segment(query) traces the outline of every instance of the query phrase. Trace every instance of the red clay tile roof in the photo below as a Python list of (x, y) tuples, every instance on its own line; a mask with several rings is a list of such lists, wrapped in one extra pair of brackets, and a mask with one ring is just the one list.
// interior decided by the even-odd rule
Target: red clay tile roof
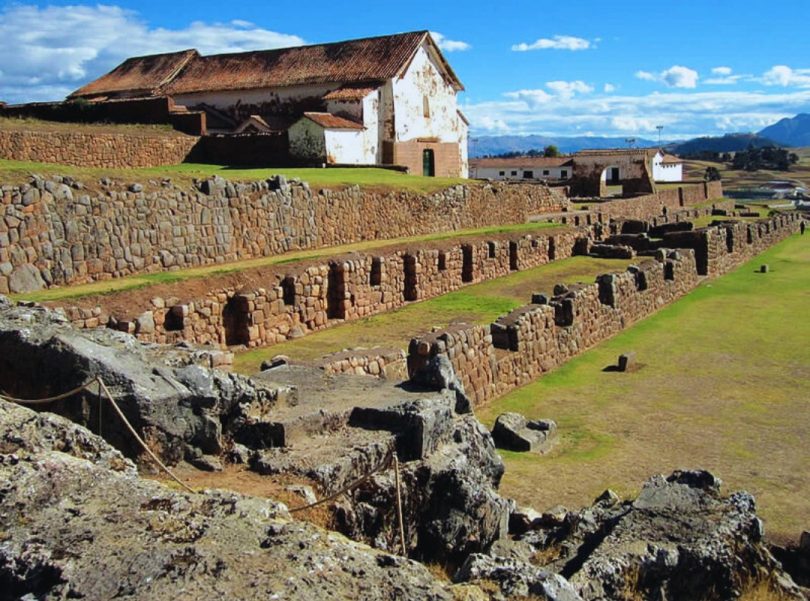
[(427, 40), (451, 85), (457, 90), (463, 90), (463, 86), (442, 55), (428, 31), (413, 32), (333, 43), (268, 50), (215, 55), (204, 57), (193, 51), (128, 59), (113, 71), (73, 93), (71, 97), (137, 91), (147, 95), (175, 95), (210, 91), (239, 90), (327, 83), (355, 84), (362, 83), (368, 85), (400, 75), (405, 71), (419, 46)]
[(329, 92), (323, 96), (323, 100), (344, 101), (350, 101), (361, 100), (371, 93), (378, 89), (382, 83), (372, 86), (371, 85), (355, 84), (344, 85), (337, 89)]
[(635, 155), (642, 154), (651, 157), (655, 155), (658, 151), (658, 149), (652, 148), (615, 148), (613, 149), (584, 149), (576, 152), (574, 156), (600, 156), (623, 155)]
[(364, 129), (364, 126), (360, 123), (328, 113), (316, 112), (305, 112), (304, 117), (327, 129)]
[(537, 168), (569, 166), (573, 164), (571, 157), (525, 157), (495, 158), (482, 158), (472, 159), (469, 161), (470, 167), (483, 168), (517, 168), (530, 167)]
[(129, 96), (145, 96), (154, 95), (155, 91), (171, 80), (186, 63), (200, 56), (196, 50), (191, 49), (177, 52), (147, 56), (129, 58), (111, 72), (73, 92), (68, 98), (83, 97), (125, 93)]
[(673, 155), (669, 154), (664, 154), (663, 158), (661, 162), (663, 164), (679, 164), (683, 163), (683, 160)]

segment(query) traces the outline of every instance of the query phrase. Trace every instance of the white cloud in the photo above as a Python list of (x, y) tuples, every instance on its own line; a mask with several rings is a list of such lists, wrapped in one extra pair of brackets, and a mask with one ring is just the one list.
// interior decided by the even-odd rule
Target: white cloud
[(447, 39), (444, 35), (438, 32), (431, 31), (430, 33), (439, 48), (447, 52), (462, 51), (468, 50), (472, 47), (468, 42)]
[(575, 81), (551, 81), (546, 83), (546, 87), (554, 92), (558, 96), (567, 100), (577, 94), (587, 94), (593, 91), (593, 87), (580, 80)]
[(704, 80), (704, 83), (710, 85), (734, 85), (742, 81), (749, 81), (752, 79), (750, 75), (732, 74), (733, 72), (732, 68), (725, 66), (711, 68), (711, 73), (716, 76)]
[(664, 125), (666, 137), (672, 139), (740, 131), (756, 131), (783, 118), (805, 110), (810, 103), (810, 89), (779, 93), (732, 91), (689, 92), (679, 91), (656, 92), (641, 96), (620, 95), (616, 94), (576, 96), (565, 101), (542, 90), (520, 90), (505, 94), (504, 100), (465, 104), (463, 110), (470, 119), (473, 135), (484, 133), (482, 118), (488, 123), (499, 123), (500, 131), (516, 134), (542, 133), (552, 135), (582, 135), (586, 132), (595, 132), (599, 135), (625, 136), (630, 135), (657, 140), (656, 125)]
[(530, 107), (536, 107), (547, 103), (554, 99), (552, 95), (541, 89), (525, 89), (506, 93), (505, 96), (509, 98), (524, 102)]
[(585, 50), (591, 47), (591, 43), (589, 40), (572, 36), (560, 35), (556, 35), (551, 38), (541, 38), (530, 44), (524, 43), (515, 44), (510, 48), (514, 51), (524, 52), (534, 50), (548, 49), (578, 51), (579, 50)]
[(135, 12), (113, 5), (37, 7), (33, 5), (11, 4), (0, 11), (0, 99), (13, 102), (60, 99), (86, 82), (112, 69), (127, 57), (196, 48), (205, 54), (293, 46), (305, 43), (299, 36), (268, 30), (242, 20), (220, 23), (194, 22), (182, 29), (150, 28)]
[(609, 83), (605, 83), (603, 87), (603, 91), (606, 93), (612, 93), (616, 90), (616, 86), (613, 84)]
[(696, 88), (699, 77), (698, 72), (685, 66), (675, 65), (666, 70), (656, 73), (640, 70), (635, 73), (635, 77), (642, 80), (664, 83), (667, 87), (684, 88)]
[(761, 81), (766, 85), (787, 87), (792, 86), (804, 88), (810, 87), (810, 69), (794, 69), (785, 65), (776, 65), (762, 75)]

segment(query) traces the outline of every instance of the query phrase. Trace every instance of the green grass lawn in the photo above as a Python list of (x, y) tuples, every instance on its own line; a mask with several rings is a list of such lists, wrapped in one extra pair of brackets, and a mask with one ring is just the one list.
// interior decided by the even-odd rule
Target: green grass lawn
[(88, 295), (108, 294), (147, 287), (153, 285), (178, 282), (190, 279), (233, 273), (253, 268), (285, 264), (337, 255), (350, 252), (368, 251), (388, 246), (412, 243), (432, 242), (472, 236), (482, 236), (524, 232), (527, 233), (564, 227), (554, 223), (538, 222), (531, 222), (427, 234), (393, 239), (370, 240), (338, 246), (298, 251), (277, 255), (252, 259), (231, 263), (210, 265), (201, 267), (132, 276), (34, 292), (11, 295), (14, 300), (29, 300), (39, 302), (55, 301), (80, 298)]
[(345, 348), (383, 346), (405, 349), (412, 337), (430, 330), (432, 326), (445, 327), (453, 322), (462, 321), (470, 323), (487, 324), (503, 314), (528, 303), (533, 292), (550, 292), (555, 284), (562, 282), (592, 281), (598, 273), (624, 270), (631, 261), (599, 259), (587, 257), (574, 257), (463, 288), (439, 297), (408, 305), (401, 309), (336, 326), (311, 334), (299, 339), (237, 354), (234, 364), (235, 371), (248, 374), (257, 372), (262, 361), (278, 354), (284, 354), (298, 360), (312, 360)]
[[(586, 504), (607, 487), (625, 495), (633, 494), (650, 475), (680, 468), (706, 468), (724, 480), (727, 490), (746, 489), (756, 496), (768, 533), (778, 539), (795, 538), (810, 522), (810, 320), (806, 316), (810, 295), (810, 236), (793, 236), (725, 277), (704, 283), (693, 293), (536, 381), (478, 410), (479, 417), (489, 424), (503, 411), (517, 411), (533, 418), (547, 417), (558, 421), (561, 438), (559, 446), (547, 456), (503, 452), (507, 467), (502, 492), (539, 509), (561, 503), (574, 507)], [(605, 372), (621, 352), (635, 351), (642, 368), (632, 373)], [(754, 273), (762, 262), (771, 265), (769, 274)]]
[(217, 174), (232, 181), (243, 181), (262, 180), (280, 174), (290, 178), (298, 178), (309, 183), (314, 188), (343, 188), (354, 185), (384, 189), (405, 190), (426, 193), (434, 192), (457, 184), (480, 185), (477, 181), (458, 178), (426, 177), (406, 174), (388, 169), (370, 168), (243, 168), (193, 163), (147, 168), (117, 169), (76, 167), (67, 165), (0, 159), (0, 177), (4, 183), (22, 182), (31, 172), (43, 175), (67, 175), (86, 183), (105, 177), (131, 182), (143, 182), (150, 179), (170, 178), (178, 184), (189, 183), (192, 178), (203, 179)]

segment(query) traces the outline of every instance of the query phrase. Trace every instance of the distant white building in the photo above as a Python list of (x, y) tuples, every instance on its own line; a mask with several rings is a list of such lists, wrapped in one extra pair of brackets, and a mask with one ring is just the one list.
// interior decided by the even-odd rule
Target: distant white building
[(652, 169), (653, 179), (658, 182), (679, 182), (683, 181), (683, 161), (677, 157), (658, 150), (653, 157), (652, 162)]
[(499, 158), (479, 158), (470, 160), (470, 178), (508, 181), (543, 181), (566, 180), (573, 176), (573, 160), (569, 157), (525, 157)]

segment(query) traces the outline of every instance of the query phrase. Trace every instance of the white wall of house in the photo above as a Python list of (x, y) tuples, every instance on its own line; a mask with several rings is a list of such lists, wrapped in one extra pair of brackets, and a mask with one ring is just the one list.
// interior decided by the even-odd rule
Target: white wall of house
[(441, 142), (459, 142), (460, 124), (464, 125), (459, 115), (455, 90), (445, 80), (430, 51), (426, 42), (417, 51), (403, 76), (393, 80), (396, 141), (400, 142), (423, 138), (434, 138)]
[(683, 179), (683, 163), (669, 163), (665, 164), (662, 162), (664, 158), (663, 154), (658, 152), (653, 159), (653, 178), (655, 181), (666, 182), (681, 182)]
[[(380, 110), (379, 112), (381, 91), (376, 90), (366, 95), (362, 100), (354, 101), (327, 101), (327, 112), (363, 123), (365, 129), (360, 132), (353, 131), (353, 135), (351, 139), (357, 140), (358, 148), (349, 150), (341, 150), (339, 154), (348, 160), (334, 161), (339, 163), (354, 164), (377, 164), (382, 163), (381, 150), (381, 142), (379, 132)], [(338, 152), (337, 147), (344, 148), (350, 137), (338, 135), (331, 152)], [(336, 132), (341, 132), (346, 130), (332, 130)], [(363, 157), (362, 161), (357, 157)]]
[(468, 143), (468, 124), (459, 115), (459, 133), (458, 140), (460, 152), (461, 164), (461, 171), (459, 176), (463, 178), (469, 178)]
[(291, 156), (304, 161), (310, 161), (325, 162), (326, 158), (326, 146), (324, 133), (324, 129), (319, 125), (307, 118), (301, 118), (290, 127), (288, 131), (289, 143), (289, 148)]
[(470, 177), (480, 179), (485, 179), (509, 181), (544, 180), (561, 180), (568, 179), (572, 176), (573, 166), (551, 167), (521, 166), (479, 167), (472, 166), (470, 169)]
[(369, 146), (365, 143), (368, 141), (365, 130), (355, 130), (325, 129), (326, 162), (334, 164), (368, 165), (376, 163), (376, 144)]

